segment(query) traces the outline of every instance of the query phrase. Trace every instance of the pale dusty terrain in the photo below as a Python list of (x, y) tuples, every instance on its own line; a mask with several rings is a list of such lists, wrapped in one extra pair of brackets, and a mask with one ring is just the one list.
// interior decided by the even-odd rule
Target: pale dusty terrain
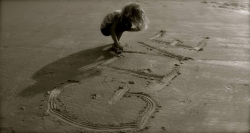
[[(103, 36), (99, 30), (102, 19), (108, 13), (121, 8), (130, 1), (92, 0), (86, 1), (75, 0), (55, 1), (1, 1), (1, 70), (1, 107), (0, 130), (8, 132), (65, 132), (69, 133), (80, 132), (146, 132), (150, 133), (185, 132), (250, 132), (250, 55), (249, 0), (224, 0), (218, 1), (180, 0), (134, 1), (141, 4), (149, 19), (149, 27), (146, 31), (131, 33), (125, 32), (120, 41), (125, 44), (126, 52), (119, 57), (110, 51), (109, 47), (112, 42), (111, 38)], [(204, 38), (208, 40), (200, 51), (194, 50)], [(161, 31), (166, 31), (164, 35), (151, 40)], [(108, 103), (112, 99), (116, 99), (114, 103)]]

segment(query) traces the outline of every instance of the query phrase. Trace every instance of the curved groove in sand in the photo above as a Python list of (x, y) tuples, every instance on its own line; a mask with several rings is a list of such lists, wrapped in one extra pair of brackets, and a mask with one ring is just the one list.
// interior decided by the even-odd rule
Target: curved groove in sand
[(146, 108), (143, 112), (143, 114), (138, 120), (136, 123), (123, 123), (119, 125), (102, 125), (89, 122), (85, 121), (80, 121), (82, 122), (77, 121), (74, 119), (66, 115), (59, 111), (58, 110), (56, 106), (56, 102), (57, 96), (61, 93), (61, 89), (53, 89), (49, 95), (48, 108), (47, 112), (51, 114), (61, 120), (73, 126), (85, 129), (85, 130), (94, 131), (120, 131), (137, 130), (141, 130), (145, 128), (148, 121), (151, 115), (156, 111), (157, 107), (157, 105), (153, 99), (147, 95), (146, 95), (142, 93), (127, 93), (125, 94), (137, 96), (139, 97), (147, 103)]
[(147, 107), (142, 116), (138, 125), (139, 125), (138, 128), (139, 129), (141, 130), (145, 128), (148, 120), (149, 120), (150, 116), (154, 115), (153, 114), (156, 110), (157, 106), (153, 99), (152, 99), (149, 97), (145, 95), (139, 94), (142, 98), (143, 99), (147, 102)]

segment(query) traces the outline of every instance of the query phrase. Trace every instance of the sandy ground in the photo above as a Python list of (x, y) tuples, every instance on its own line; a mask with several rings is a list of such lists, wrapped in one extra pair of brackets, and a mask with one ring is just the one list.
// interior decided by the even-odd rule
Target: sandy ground
[[(122, 57), (105, 64), (105, 61), (112, 59), (115, 55), (107, 49), (112, 42), (111, 37), (104, 37), (99, 30), (100, 24), (105, 15), (114, 10), (121, 9), (128, 1), (119, 2), (110, 0), (103, 1), (99, 0), (83, 1), (78, 0), (56, 1), (23, 1), (7, 0), (1, 2), (1, 119), (1, 132), (8, 132), (91, 132), (96, 130), (87, 130), (83, 127), (91, 123), (97, 124), (99, 129), (104, 125), (120, 125), (130, 123), (143, 119), (142, 123), (137, 125), (145, 126), (140, 132), (150, 133), (171, 132), (250, 132), (250, 65), (249, 0), (227, 0), (215, 1), (209, 0), (205, 1), (193, 0), (142, 1), (136, 0), (143, 7), (150, 21), (148, 30), (134, 33), (124, 33), (120, 42), (127, 44), (127, 48), (130, 53), (124, 53)], [(70, 120), (81, 123), (86, 122), (83, 126), (77, 126), (61, 119), (59, 115), (66, 115)], [(201, 51), (192, 50), (206, 37), (210, 38)], [(50, 113), (48, 104), (51, 96), (55, 97), (53, 108), (58, 115), (54, 114)], [(157, 42), (149, 39), (162, 30), (166, 31), (164, 36), (156, 38)], [(138, 96), (133, 96), (132, 93), (146, 93), (150, 97), (146, 100)], [(178, 60), (177, 56), (193, 58), (193, 60)], [(111, 99), (119, 99), (112, 105), (107, 102)], [(130, 87), (128, 92), (121, 92), (124, 86)], [(53, 89), (60, 89), (58, 96), (54, 95)], [(180, 40), (179, 44), (170, 44), (175, 40)], [(139, 132), (137, 129), (123, 131), (130, 131)], [(148, 47), (142, 44), (150, 45), (154, 47)], [(177, 65), (179, 70), (174, 71)], [(155, 111), (152, 115), (150, 111)]]

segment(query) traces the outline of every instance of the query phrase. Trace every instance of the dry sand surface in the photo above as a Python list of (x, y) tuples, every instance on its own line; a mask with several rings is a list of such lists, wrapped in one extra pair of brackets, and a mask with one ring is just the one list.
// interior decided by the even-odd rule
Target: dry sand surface
[(69, 133), (94, 132), (137, 132), (150, 133), (185, 132), (250, 132), (250, 55), (249, 0), (223, 0), (219, 1), (207, 0), (158, 0), (154, 1), (136, 0), (146, 12), (150, 22), (148, 30), (134, 33), (125, 32), (120, 41), (125, 44), (125, 52), (118, 56), (110, 51), (111, 37), (106, 37), (102, 35), (99, 29), (102, 20), (107, 13), (120, 9), (130, 1), (92, 0), (61, 0), (55, 1), (43, 0), (31, 1), (3, 0), (1, 4), (1, 107), (0, 132), (45, 132), (65, 132)]

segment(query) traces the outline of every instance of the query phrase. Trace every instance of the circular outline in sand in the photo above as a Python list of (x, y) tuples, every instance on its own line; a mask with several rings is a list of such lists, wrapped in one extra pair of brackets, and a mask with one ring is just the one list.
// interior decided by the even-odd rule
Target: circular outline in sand
[[(147, 103), (146, 107), (143, 113), (142, 112), (143, 115), (139, 117), (139, 121), (134, 124), (135, 123), (121, 123), (121, 124), (117, 126), (109, 125), (106, 126), (84, 121), (79, 122), (74, 120), (75, 119), (71, 118), (67, 115), (66, 115), (59, 111), (57, 111), (57, 107), (56, 102), (57, 96), (61, 93), (62, 89), (63, 88), (54, 88), (50, 93), (48, 103), (48, 108), (47, 112), (52, 115), (65, 122), (73, 126), (85, 129), (85, 130), (94, 131), (120, 131), (137, 130), (141, 130), (145, 128), (147, 123), (149, 119), (157, 109), (157, 105), (156, 103), (150, 96), (143, 93), (133, 93), (129, 92), (125, 94), (130, 95), (138, 96), (144, 101)], [(75, 83), (62, 87), (64, 88), (77, 84)]]

